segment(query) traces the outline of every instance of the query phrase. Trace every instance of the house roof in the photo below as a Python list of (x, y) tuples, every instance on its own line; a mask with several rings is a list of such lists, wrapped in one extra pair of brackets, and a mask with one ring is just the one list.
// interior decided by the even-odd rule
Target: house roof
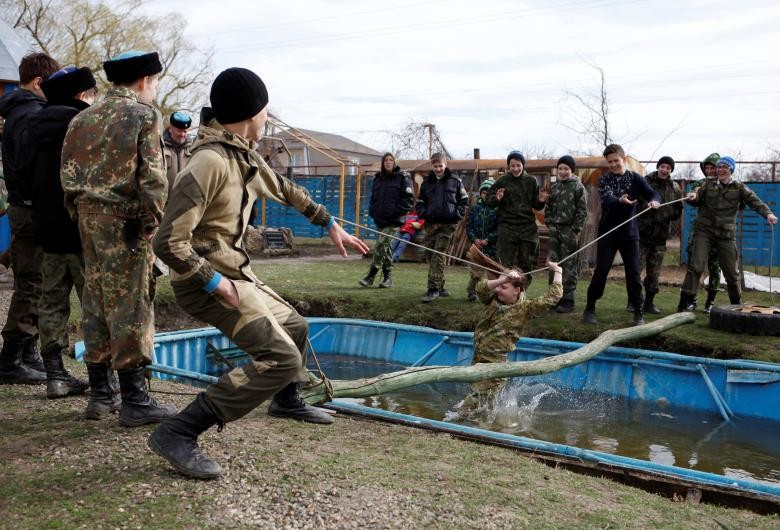
[[(382, 156), (382, 153), (341, 135), (305, 129), (296, 129), (299, 131), (328, 147), (337, 151), (364, 154), (376, 156)], [(299, 142), (293, 135), (286, 131), (283, 131), (276, 136), (282, 137), (289, 144)]]
[(0, 80), (18, 82), (18, 68), (22, 58), (31, 48), (30, 44), (23, 39), (16, 31), (0, 19)]

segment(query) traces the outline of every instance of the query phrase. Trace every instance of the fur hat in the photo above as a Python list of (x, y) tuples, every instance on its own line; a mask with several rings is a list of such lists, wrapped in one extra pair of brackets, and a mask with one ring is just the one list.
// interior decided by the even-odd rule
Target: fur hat
[(47, 79), (40, 84), (48, 103), (59, 103), (66, 102), (73, 99), (78, 94), (96, 86), (96, 82), (94, 77), (90, 68), (86, 67), (78, 68), (74, 66), (68, 66), (54, 73)]
[(134, 50), (124, 52), (103, 63), (103, 67), (108, 81), (118, 84), (130, 83), (144, 77), (159, 74), (163, 69), (157, 52), (145, 52)]
[(243, 68), (234, 67), (225, 70), (218, 75), (211, 86), (210, 99), (213, 111), (217, 120), (222, 124), (237, 123), (253, 117), (259, 113), (268, 104), (269, 98), (265, 84), (259, 76), (250, 70)]

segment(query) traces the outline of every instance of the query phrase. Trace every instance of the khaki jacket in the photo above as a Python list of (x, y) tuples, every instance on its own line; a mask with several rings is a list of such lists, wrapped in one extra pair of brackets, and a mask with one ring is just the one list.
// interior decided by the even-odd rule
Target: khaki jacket
[(736, 238), (736, 216), (739, 210), (746, 206), (752, 209), (765, 218), (771, 213), (769, 207), (759, 199), (757, 195), (743, 183), (733, 179), (725, 186), (720, 185), (717, 178), (706, 180), (704, 184), (696, 190), (697, 198), (694, 204), (699, 207), (699, 213), (694, 223), (694, 231), (709, 233), (719, 238), (732, 239)]
[(163, 132), (164, 153), (169, 192), (172, 189), (175, 178), (180, 171), (185, 167), (192, 155), (191, 150), (192, 140), (188, 137), (183, 144), (176, 144), (170, 136), (167, 129)]
[(271, 170), (256, 150), (256, 143), (227, 131), (215, 119), (202, 126), (192, 148), (193, 155), (185, 169), (175, 181), (160, 228), (154, 240), (154, 250), (157, 256), (171, 268), (171, 281), (190, 280), (205, 287), (217, 271), (227, 278), (258, 282), (250, 267), (250, 260), (243, 247), (243, 237), (254, 202), (257, 198), (266, 198), (296, 208), (314, 224), (326, 227), (331, 217), (325, 207), (312, 201), (307, 190)]

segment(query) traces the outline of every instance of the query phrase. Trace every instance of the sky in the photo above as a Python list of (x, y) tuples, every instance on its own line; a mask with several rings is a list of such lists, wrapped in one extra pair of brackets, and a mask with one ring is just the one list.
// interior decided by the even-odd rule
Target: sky
[(766, 160), (770, 150), (780, 148), (780, 5), (773, 1), (732, 1), (568, 0), (534, 1), (398, 0), (394, 2), (339, 0), (244, 1), (230, 0), (158, 0), (144, 7), (151, 13), (178, 12), (189, 21), (185, 35), (202, 48), (214, 47), (214, 73), (235, 65), (256, 71), (268, 86), (271, 112), (295, 127), (341, 134), (383, 152), (391, 148), (389, 135), (411, 121), (433, 122), (449, 151), (458, 158), (469, 158), (474, 148), (480, 148), (482, 158), (504, 158), (511, 149), (562, 155), (600, 152), (599, 146), (580, 131), (589, 114), (574, 95), (590, 100), (597, 97), (601, 79), (593, 64), (604, 70), (613, 136), (634, 157), (651, 161), (668, 154), (677, 160), (700, 160), (715, 151), (746, 160)]

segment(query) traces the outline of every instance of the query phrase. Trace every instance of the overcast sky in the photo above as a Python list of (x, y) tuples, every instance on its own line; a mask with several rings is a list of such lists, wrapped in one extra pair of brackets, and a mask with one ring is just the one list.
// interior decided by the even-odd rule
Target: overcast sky
[(342, 134), (381, 151), (389, 148), (388, 131), (397, 131), (410, 120), (434, 122), (450, 152), (461, 158), (479, 146), (483, 158), (504, 158), (508, 150), (542, 148), (557, 155), (598, 150), (596, 144), (575, 131), (587, 115), (570, 93), (592, 98), (598, 90), (599, 78), (589, 61), (605, 70), (613, 138), (642, 160), (668, 154), (678, 160), (701, 159), (711, 152), (731, 153), (746, 159), (764, 158), (771, 147), (780, 149), (780, 4), (772, 1), (617, 1), (400, 0), (393, 2), (338, 0), (243, 1), (231, 0), (159, 0), (146, 9), (178, 12), (188, 19), (187, 36), (200, 45), (215, 47), (215, 72), (234, 65), (256, 70), (268, 86), (272, 111), (293, 126)]

